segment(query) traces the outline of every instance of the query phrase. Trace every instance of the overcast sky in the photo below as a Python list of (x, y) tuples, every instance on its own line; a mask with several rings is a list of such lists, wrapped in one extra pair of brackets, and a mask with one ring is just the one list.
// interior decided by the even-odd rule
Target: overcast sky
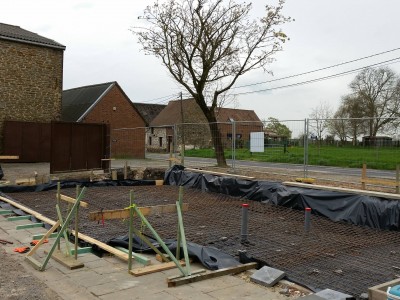
[[(170, 77), (159, 61), (154, 57), (144, 55), (129, 29), (138, 24), (138, 18), (142, 13), (144, 8), (155, 1), (145, 0), (121, 0), (109, 1), (99, 0), (65, 1), (43, 0), (28, 0), (1, 1), (0, 22), (19, 26), (25, 29), (54, 40), (66, 46), (64, 58), (64, 75), (63, 88), (67, 89), (112, 81), (117, 81), (133, 102), (165, 103), (166, 96), (179, 93), (182, 89)], [(282, 28), (291, 39), (284, 46), (284, 50), (275, 56), (277, 60), (269, 67), (275, 76), (256, 71), (239, 80), (238, 85), (250, 84), (284, 77), (326, 67), (400, 47), (398, 32), (400, 28), (400, 0), (286, 0), (284, 14), (297, 20)], [(321, 102), (328, 102), (335, 110), (338, 106), (341, 96), (349, 92), (348, 85), (357, 73), (313, 83), (237, 96), (239, 108), (255, 110), (261, 120), (273, 117), (283, 120), (302, 119), (309, 117), (312, 110)], [(400, 49), (386, 54), (314, 73), (244, 88), (235, 89), (232, 93), (239, 93), (280, 87), (315, 79), (355, 69), (400, 57)], [(253, 4), (255, 14), (260, 14), (265, 4), (274, 2), (257, 0)], [(387, 65), (400, 75), (400, 59)]]

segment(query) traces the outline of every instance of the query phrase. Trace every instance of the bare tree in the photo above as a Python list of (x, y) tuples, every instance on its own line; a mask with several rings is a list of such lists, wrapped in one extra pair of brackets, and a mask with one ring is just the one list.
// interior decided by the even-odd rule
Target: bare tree
[(362, 103), (362, 107), (363, 117), (368, 117), (368, 127), (369, 135), (372, 137), (376, 136), (378, 132), (393, 123), (394, 119), (399, 116), (400, 110), (400, 78), (388, 67), (376, 69), (367, 68), (360, 72), (351, 83), (350, 87), (358, 100)]
[(318, 106), (313, 109), (310, 115), (311, 120), (310, 127), (311, 127), (315, 130), (317, 139), (318, 141), (319, 146), (321, 142), (325, 133), (329, 126), (330, 119), (332, 116), (332, 109), (328, 102), (321, 101), (318, 105)]
[(239, 77), (254, 69), (262, 68), (266, 71), (266, 66), (271, 63), (273, 54), (280, 50), (282, 44), (287, 40), (287, 36), (276, 27), (291, 20), (281, 14), (284, 0), (279, 0), (277, 7), (266, 5), (266, 15), (258, 20), (253, 20), (248, 16), (252, 6), (245, 3), (239, 4), (232, 0), (227, 1), (219, 0), (169, 0), (162, 4), (157, 3), (145, 9), (143, 19), (147, 21), (146, 28), (136, 28), (132, 30), (138, 37), (139, 41), (146, 53), (154, 55), (159, 58), (173, 78), (186, 89), (195, 100), (208, 120), (218, 165), (226, 166), (223, 146), (216, 118), (216, 110), (220, 97), (233, 87)]
[(335, 134), (339, 137), (342, 142), (346, 141), (347, 138), (351, 138), (353, 145), (356, 145), (357, 137), (361, 134), (365, 133), (366, 124), (366, 120), (363, 119), (364, 115), (364, 105), (362, 101), (356, 96), (352, 95), (348, 95), (343, 97), (340, 105), (338, 109), (334, 115), (335, 120), (332, 120), (331, 125), (330, 123), (331, 132)]

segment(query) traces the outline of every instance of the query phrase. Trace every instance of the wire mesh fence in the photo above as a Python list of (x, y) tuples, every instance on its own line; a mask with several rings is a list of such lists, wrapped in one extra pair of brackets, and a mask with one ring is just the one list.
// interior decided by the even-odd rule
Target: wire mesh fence
[[(371, 135), (369, 131), (369, 119), (325, 119), (279, 120), (271, 118), (262, 122), (229, 120), (225, 122), (211, 123), (187, 123), (150, 127), (114, 129), (111, 133), (111, 149), (112, 157), (131, 161), (132, 165), (142, 167), (146, 166), (167, 167), (177, 163), (189, 167), (214, 167), (226, 164), (228, 171), (279, 175), (295, 177), (314, 177), (330, 180), (359, 182), (362, 165), (366, 163), (369, 170), (375, 170), (373, 176), (395, 178), (396, 166), (400, 164), (400, 132), (398, 119), (385, 123), (392, 126), (385, 126)], [(113, 161), (114, 168), (123, 162)]]

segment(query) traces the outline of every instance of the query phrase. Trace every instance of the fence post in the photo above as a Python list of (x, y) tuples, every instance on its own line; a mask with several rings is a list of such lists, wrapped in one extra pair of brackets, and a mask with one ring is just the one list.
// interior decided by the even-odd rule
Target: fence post
[(309, 120), (307, 117), (304, 121), (304, 156), (303, 160), (304, 162), (304, 166), (303, 177), (306, 178), (308, 177), (308, 143), (309, 125)]
[(185, 145), (184, 132), (184, 125), (182, 122), (181, 127), (181, 143), (182, 141), (181, 146), (181, 165), (184, 166), (185, 149)]
[(232, 160), (232, 169), (235, 170), (235, 165), (236, 147), (236, 123), (234, 120), (230, 123), (232, 123), (232, 152), (231, 156)]
[(173, 129), (173, 147), (174, 157), (176, 156), (177, 146), (177, 126), (178, 125), (174, 124)]
[(361, 182), (362, 184), (362, 190), (365, 190), (366, 189), (366, 185), (365, 180), (367, 176), (366, 177), (367, 167), (365, 163), (363, 163), (362, 170)]

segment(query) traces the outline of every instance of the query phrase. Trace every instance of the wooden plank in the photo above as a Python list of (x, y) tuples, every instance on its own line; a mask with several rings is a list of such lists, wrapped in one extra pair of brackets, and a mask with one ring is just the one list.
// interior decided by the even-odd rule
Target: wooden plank
[(219, 270), (208, 272), (204, 274), (196, 274), (184, 277), (171, 277), (167, 279), (168, 285), (168, 287), (172, 287), (179, 286), (185, 284), (196, 282), (221, 276), (231, 274), (236, 274), (247, 270), (252, 269), (257, 267), (257, 263), (253, 262), (254, 263), (249, 263), (236, 266), (235, 267), (225, 268)]
[(60, 226), (61, 223), (58, 219), (58, 221), (54, 223), (50, 229), (40, 240), (27, 254), (26, 256), (28, 257), (33, 255), (45, 240)]
[(16, 230), (20, 230), (24, 229), (35, 228), (43, 227), (44, 225), (44, 223), (30, 223), (32, 224), (28, 224), (18, 225), (16, 226)]
[(12, 160), (19, 159), (19, 156), (9, 155), (0, 155), (0, 159), (3, 160)]
[[(32, 240), (37, 240), (42, 239), (45, 234), (35, 234), (37, 235), (33, 235)], [(46, 238), (56, 238), (58, 234), (59, 233), (52, 233)]]
[[(73, 204), (75, 203), (76, 199), (62, 194), (60, 194), (60, 200), (66, 201), (67, 202)], [(87, 208), (89, 206), (87, 202), (81, 201), (80, 202), (80, 206)], [(57, 200), (57, 196), (56, 194), (56, 198)]]
[(33, 217), (30, 215), (24, 215), (22, 216), (9, 217), (8, 216), (7, 221), (12, 221), (27, 220), (31, 219)]
[[(65, 256), (61, 251), (57, 250), (53, 252), (51, 257), (58, 262), (64, 266), (72, 270), (84, 267), (84, 265), (83, 263), (76, 260), (71, 256)], [(44, 253), (46, 254), (50, 253), (49, 252), (45, 250)]]
[[(157, 261), (162, 262), (164, 261), (161, 255), (157, 254), (156, 253), (156, 257), (155, 257)], [(169, 259), (169, 256), (168, 255), (163, 253), (164, 257), (168, 259)]]
[(25, 259), (25, 261), (29, 262), (36, 270), (40, 270), (42, 265), (42, 264), (33, 257), (31, 256), (26, 256)]
[(0, 210), (0, 215), (8, 215), (13, 214), (15, 213), (11, 210)]
[[(151, 260), (148, 258), (140, 254), (133, 252), (132, 251), (132, 255), (135, 260), (136, 261), (146, 266), (150, 265), (151, 264)], [(129, 250), (122, 247), (116, 246), (115, 248), (123, 252), (128, 254), (130, 252), (128, 252)]]
[(35, 177), (32, 177), (28, 178), (20, 178), (15, 180), (15, 184), (17, 185), (21, 185), (26, 186), (36, 185), (36, 179)]
[[(88, 236), (81, 233), (78, 233), (78, 238), (79, 238), (91, 244), (95, 244), (96, 245), (100, 248), (114, 255), (123, 260), (127, 261), (128, 259), (128, 254), (122, 252), (108, 245), (93, 238)], [(9, 199), (4, 197), (0, 196), (0, 199), (22, 210), (40, 220), (48, 224), (53, 225), (57, 222), (29, 208)], [(71, 233), (75, 236), (75, 231), (71, 229)]]
[[(106, 210), (94, 212), (89, 212), (89, 221), (95, 221), (115, 219), (129, 219), (129, 208), (124, 209), (114, 210)], [(167, 213), (172, 213), (177, 211), (176, 205), (171, 204), (167, 205), (160, 205), (143, 207), (139, 207), (139, 209), (144, 216)], [(184, 203), (182, 209), (184, 211), (188, 211), (189, 205), (188, 203)]]
[[(135, 276), (140, 276), (154, 273), (166, 270), (172, 269), (177, 267), (175, 263), (176, 262), (169, 262), (165, 263), (154, 265), (147, 266), (142, 268), (138, 268), (130, 270), (129, 273)], [(184, 261), (180, 261), (181, 266), (185, 266), (185, 262)]]
[(384, 179), (366, 178), (362, 178), (361, 181), (363, 183), (367, 183), (381, 185), (391, 186), (395, 187), (399, 186), (399, 183), (393, 180)]
[(197, 169), (189, 168), (185, 168), (185, 170), (193, 172), (202, 173), (217, 175), (221, 176), (234, 177), (246, 179), (250, 179), (251, 180), (256, 178), (254, 177), (247, 176), (241, 175), (228, 173), (224, 173), (211, 171)]
[(378, 197), (390, 199), (400, 200), (400, 195), (399, 195), (388, 193), (379, 192), (362, 190), (356, 189), (350, 189), (346, 188), (334, 187), (318, 185), (312, 185), (295, 182), (284, 182), (281, 184), (288, 186), (292, 186), (305, 188), (312, 189), (324, 190), (335, 191), (343, 193), (359, 194), (364, 195), (376, 197)]

